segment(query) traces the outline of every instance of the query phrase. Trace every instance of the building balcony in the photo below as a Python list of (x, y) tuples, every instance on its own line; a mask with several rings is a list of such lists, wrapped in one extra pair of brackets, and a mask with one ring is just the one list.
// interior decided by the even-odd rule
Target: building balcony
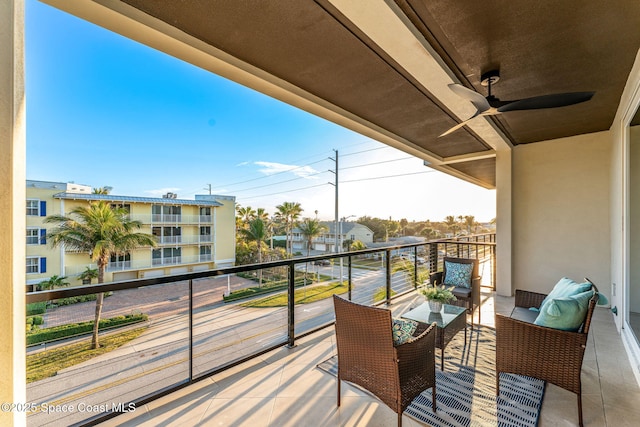
[[(102, 424), (106, 426), (132, 425), (151, 426), (172, 423), (179, 425), (210, 424), (270, 426), (287, 426), (310, 425), (309, 420), (321, 426), (396, 426), (396, 414), (379, 400), (361, 389), (346, 382), (342, 383), (342, 403), (340, 409), (336, 405), (336, 379), (315, 367), (336, 352), (333, 327), (298, 340), (294, 349), (283, 347), (212, 377), (210, 381), (201, 381), (139, 408), (134, 412), (121, 415)], [(638, 425), (640, 418), (637, 408), (640, 391), (609, 310), (598, 308), (595, 313), (583, 367), (583, 406), (585, 426), (614, 427), (625, 425)], [(539, 426), (577, 425), (577, 408), (575, 395), (549, 383), (546, 388), (539, 420)], [(510, 313), (514, 299), (497, 296), (492, 292), (484, 292), (483, 297), (483, 325), (492, 326), (494, 312)], [(404, 414), (403, 425), (413, 427), (427, 426)]]
[(172, 224), (193, 225), (204, 224), (211, 225), (213, 220), (213, 215), (171, 215), (149, 214), (130, 214), (131, 219), (139, 221), (143, 224)]
[[(110, 414), (64, 413), (53, 414), (37, 413), (28, 415), (28, 425), (88, 423), (99, 420), (103, 425), (218, 424), (231, 425), (298, 426), (313, 420), (313, 425), (343, 426), (395, 425), (395, 415), (392, 410), (359, 388), (343, 383), (343, 406), (336, 408), (336, 379), (316, 369), (317, 364), (336, 352), (333, 330), (333, 308), (329, 297), (307, 304), (295, 304), (293, 314), (288, 314), (286, 297), (281, 306), (262, 307), (249, 304), (253, 299), (223, 300), (223, 296), (250, 288), (270, 291), (267, 284), (283, 282), (278, 275), (288, 278), (288, 285), (266, 294), (270, 299), (278, 293), (286, 296), (297, 287), (298, 292), (309, 292), (324, 282), (313, 282), (321, 276), (328, 284), (348, 279), (350, 286), (343, 296), (361, 303), (371, 304), (378, 299), (379, 289), (387, 287), (387, 307), (398, 316), (424, 298), (416, 294), (410, 274), (393, 270), (394, 259), (389, 248), (279, 261), (259, 265), (224, 268), (205, 276), (195, 273), (86, 287), (85, 293), (113, 290), (104, 307), (103, 318), (141, 312), (149, 316), (139, 336), (116, 350), (58, 372), (55, 376), (30, 383), (27, 387), (27, 401), (115, 406), (121, 409), (132, 403), (137, 410), (110, 418)], [(609, 309), (596, 308), (582, 370), (585, 425), (609, 426), (634, 425), (640, 422), (636, 407), (640, 392)], [(495, 243), (471, 243), (447, 242), (423, 244), (431, 269), (437, 269), (443, 254), (456, 253), (482, 260), (482, 324), (493, 328), (494, 312), (510, 313), (514, 298), (497, 296), (494, 291)], [(575, 425), (577, 421), (576, 395), (548, 384), (543, 402), (540, 425)], [(75, 322), (92, 319), (94, 305), (86, 303), (86, 307), (58, 307), (45, 315), (47, 326), (64, 323), (65, 316)], [(79, 290), (65, 289), (26, 296), (28, 301), (60, 298)], [(68, 343), (53, 342), (27, 349), (28, 354), (63, 346)], [(317, 266), (313, 262), (322, 259), (343, 260), (327, 266)], [(405, 427), (422, 425), (404, 415)], [(103, 331), (102, 340), (114, 335), (117, 331)], [(379, 252), (380, 256), (374, 261), (365, 255)], [(419, 245), (409, 245), (404, 249), (417, 251)]]

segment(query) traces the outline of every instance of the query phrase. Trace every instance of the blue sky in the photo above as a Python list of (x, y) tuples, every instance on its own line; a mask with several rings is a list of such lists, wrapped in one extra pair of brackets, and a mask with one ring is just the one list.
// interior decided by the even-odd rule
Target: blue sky
[(339, 152), (339, 213), (340, 217), (368, 215), (384, 218), (440, 221), (447, 215), (473, 215), (482, 222), (495, 217), (495, 191), (483, 189), (425, 167), (421, 160), (230, 81), (132, 41), (34, 0), (26, 0), (27, 179), (80, 183), (95, 187), (112, 186), (112, 194), (159, 197), (169, 191), (177, 193), (179, 198), (192, 198), (196, 194), (207, 194), (210, 185), (213, 194), (234, 195), (241, 206), (262, 207), (273, 213), (275, 206), (285, 201), (300, 202), (304, 210), (303, 215), (330, 219), (334, 217), (334, 175), (334, 149)]

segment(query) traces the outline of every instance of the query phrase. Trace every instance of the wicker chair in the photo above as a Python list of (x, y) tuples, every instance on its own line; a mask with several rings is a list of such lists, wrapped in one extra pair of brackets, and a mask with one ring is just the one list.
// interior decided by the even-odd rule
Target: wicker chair
[(532, 323), (537, 314), (528, 308), (533, 307), (539, 308), (546, 295), (527, 291), (516, 290), (515, 307), (510, 316), (502, 315), (496, 312), (496, 392), (499, 396), (499, 377), (501, 372), (527, 376), (546, 381), (577, 394), (579, 421), (579, 426), (583, 426), (581, 386), (581, 369), (593, 312), (599, 297), (597, 288), (592, 283), (592, 289), (596, 292), (590, 300), (587, 313), (582, 324), (577, 332), (570, 332), (536, 325)]
[(471, 316), (471, 326), (473, 330), (473, 312), (478, 307), (478, 323), (481, 323), (481, 296), (480, 292), (481, 282), (481, 278), (478, 273), (479, 269), (479, 264), (477, 259), (443, 257), (443, 271), (431, 273), (429, 281), (430, 285), (449, 285), (443, 281), (446, 276), (446, 262), (462, 264), (473, 264), (470, 287), (469, 288), (461, 287), (454, 287), (452, 293), (456, 296), (456, 300), (449, 303), (449, 304), (461, 306), (467, 308), (468, 312)]
[(340, 406), (341, 388), (341, 381), (347, 381), (359, 385), (373, 394), (398, 414), (398, 426), (402, 426), (402, 414), (416, 396), (428, 388), (432, 388), (432, 409), (436, 412), (435, 340), (436, 330), (435, 324), (429, 325), (421, 324), (411, 340), (394, 347), (392, 331), (392, 317), (390, 311), (382, 308), (363, 306), (334, 295), (335, 325), (338, 359), (337, 392), (337, 406)]

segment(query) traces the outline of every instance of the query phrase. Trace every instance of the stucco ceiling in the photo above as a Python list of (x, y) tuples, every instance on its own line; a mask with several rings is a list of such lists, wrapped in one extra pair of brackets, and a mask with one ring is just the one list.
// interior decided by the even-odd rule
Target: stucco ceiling
[[(307, 94), (309, 98), (351, 121), (355, 130), (373, 129), (370, 135), (421, 157), (433, 167), (490, 188), (495, 185), (495, 140), (500, 139), (509, 146), (607, 130), (612, 124), (626, 80), (640, 46), (640, 0), (537, 0), (488, 1), (410, 0), (370, 0), (362, 3), (351, 0), (279, 0), (275, 1), (209, 0), (188, 0), (165, 2), (152, 0), (94, 1), (139, 22), (152, 19), (257, 70)], [(441, 133), (473, 114), (469, 104), (447, 90), (447, 83), (458, 82), (486, 96), (486, 88), (480, 85), (480, 73), (499, 67), (501, 79), (492, 92), (501, 99), (518, 99), (561, 92), (596, 91), (592, 101), (555, 109), (510, 112), (499, 116), (474, 119), (475, 124), (440, 138)], [(118, 25), (79, 10), (70, 11), (118, 31)], [(68, 3), (58, 0), (47, 0), (60, 8), (69, 9)], [(138, 39), (158, 48), (142, 36)]]

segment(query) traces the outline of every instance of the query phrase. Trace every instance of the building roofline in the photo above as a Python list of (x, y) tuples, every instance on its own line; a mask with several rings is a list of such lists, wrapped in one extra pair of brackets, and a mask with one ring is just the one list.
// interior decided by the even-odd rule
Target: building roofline
[(221, 203), (214, 200), (206, 200), (200, 199), (194, 200), (180, 199), (143, 197), (131, 196), (122, 196), (107, 194), (87, 194), (64, 192), (53, 194), (54, 198), (70, 200), (108, 201), (113, 203), (124, 202), (133, 202), (172, 205), (210, 206), (218, 207), (225, 206)]

